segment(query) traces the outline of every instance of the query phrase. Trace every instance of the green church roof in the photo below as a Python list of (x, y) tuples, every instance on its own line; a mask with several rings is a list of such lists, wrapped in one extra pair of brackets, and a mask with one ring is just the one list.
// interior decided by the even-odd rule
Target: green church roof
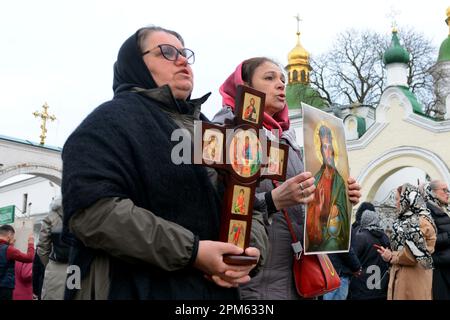
[(450, 34), (443, 42), (440, 47), (439, 51), (438, 62), (446, 61), (450, 61)]
[(356, 123), (358, 135), (358, 139), (359, 138), (366, 132), (366, 122), (365, 118), (362, 117), (354, 114), (349, 114), (343, 118), (345, 122), (348, 117), (350, 117), (356, 119)]
[(386, 65), (388, 64), (395, 63), (401, 63), (408, 64), (410, 60), (410, 55), (406, 49), (400, 45), (396, 30), (393, 30), (392, 34), (392, 38), (391, 45), (386, 51), (383, 56), (383, 60)]
[(321, 109), (325, 108), (327, 106), (326, 102), (320, 95), (316, 90), (307, 85), (300, 83), (292, 83), (287, 85), (286, 90), (286, 99), (289, 109), (301, 109), (301, 101), (315, 107)]
[(60, 147), (46, 145), (42, 145), (36, 142), (33, 142), (29, 140), (25, 140), (11, 137), (3, 135), (0, 135), (0, 140), (10, 141), (11, 142), (29, 145), (36, 147), (47, 149), (59, 152), (62, 152), (62, 148)]
[(364, 118), (359, 116), (356, 116), (357, 121), (357, 125), (358, 137), (361, 137), (366, 131), (366, 122)]
[(413, 112), (417, 114), (424, 115), (423, 107), (422, 106), (418, 101), (416, 97), (413, 92), (410, 91), (409, 88), (401, 86), (397, 86), (403, 93), (407, 97), (411, 104), (413, 109)]

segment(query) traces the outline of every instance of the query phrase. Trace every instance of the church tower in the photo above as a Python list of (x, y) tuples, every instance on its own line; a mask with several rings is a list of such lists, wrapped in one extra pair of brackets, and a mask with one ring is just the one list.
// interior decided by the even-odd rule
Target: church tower
[(407, 81), (410, 58), (410, 54), (400, 43), (397, 29), (394, 27), (392, 31), (392, 38), (390, 47), (385, 52), (383, 56), (383, 61), (385, 65), (386, 69), (387, 82), (385, 90), (389, 88), (396, 88), (402, 92), (408, 99), (412, 106), (414, 113), (420, 114), (424, 113), (423, 107), (415, 95), (410, 89)]
[(309, 62), (310, 60), (310, 55), (302, 45), (300, 41), (300, 36), (299, 25), (300, 19), (298, 15), (296, 16), (297, 24), (297, 41), (295, 47), (288, 53), (288, 63), (285, 69), (288, 74), (288, 81), (286, 89), (286, 98), (289, 109), (291, 112), (296, 113), (301, 110), (301, 101), (315, 107), (322, 109), (326, 107), (326, 104), (324, 100), (317, 91), (310, 87), (310, 75), (311, 67)]
[(406, 49), (402, 46), (400, 44), (396, 28), (393, 27), (391, 44), (384, 54), (383, 61), (386, 65), (387, 81), (387, 87), (394, 86), (401, 86), (408, 87), (407, 81), (408, 71), (408, 64), (410, 60), (410, 55)]
[[(297, 42), (295, 47), (289, 52), (288, 57), (288, 65), (286, 66), (286, 70), (288, 73), (288, 84), (301, 83), (307, 85), (309, 84), (309, 73), (311, 69), (309, 62), (309, 54), (300, 43), (300, 35), (299, 26), (297, 23)], [(298, 15), (296, 18), (299, 23), (300, 20)]]
[(436, 64), (432, 67), (430, 71), (434, 79), (435, 87), (436, 104), (434, 109), (436, 110), (436, 117), (441, 120), (446, 119), (450, 119), (450, 6), (446, 11), (447, 17), (445, 21), (449, 28), (449, 33), (446, 39), (442, 43), (439, 50), (439, 55)]

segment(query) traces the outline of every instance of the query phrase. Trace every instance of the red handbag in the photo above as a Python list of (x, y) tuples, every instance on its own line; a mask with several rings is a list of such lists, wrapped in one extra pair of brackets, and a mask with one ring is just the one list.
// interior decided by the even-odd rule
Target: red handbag
[(301, 244), (298, 240), (295, 234), (289, 217), (286, 210), (282, 209), (283, 213), (287, 222), (293, 241), (292, 245), (295, 253), (293, 267), (293, 274), (294, 276), (296, 289), (299, 295), (305, 298), (313, 298), (335, 290), (340, 287), (340, 278), (328, 256), (324, 254), (306, 255), (302, 254)]

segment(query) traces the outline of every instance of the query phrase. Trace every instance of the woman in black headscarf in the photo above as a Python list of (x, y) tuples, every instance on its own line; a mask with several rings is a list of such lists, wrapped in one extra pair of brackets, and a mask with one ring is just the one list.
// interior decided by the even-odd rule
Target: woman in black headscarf
[[(62, 187), (64, 211), (64, 237), (73, 247), (69, 264), (80, 267), (81, 281), (76, 281), (77, 269), (69, 274), (66, 298), (95, 299), (227, 299), (238, 298), (236, 286), (249, 280), (248, 272), (255, 266), (231, 266), (223, 263), (223, 254), (241, 254), (244, 250), (231, 244), (218, 241), (222, 187), (214, 170), (209, 171), (204, 167), (177, 162), (173, 150), (179, 142), (171, 139), (175, 130), (182, 129), (192, 132), (194, 120), (206, 120), (199, 108), (209, 95), (196, 99), (189, 99), (193, 86), (193, 74), (190, 65), (194, 60), (194, 53), (184, 47), (184, 41), (178, 33), (158, 27), (147, 27), (139, 30), (122, 44), (114, 69), (114, 98), (95, 109), (80, 125), (68, 139), (63, 150), (63, 176)], [(259, 249), (247, 248), (246, 254), (259, 257)]]

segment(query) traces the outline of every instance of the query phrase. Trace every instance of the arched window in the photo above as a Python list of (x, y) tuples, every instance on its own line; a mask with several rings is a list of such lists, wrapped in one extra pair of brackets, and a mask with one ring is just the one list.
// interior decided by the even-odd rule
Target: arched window
[(299, 71), (295, 70), (293, 72), (293, 81), (298, 81), (298, 72)]
[(302, 70), (301, 73), (301, 82), (305, 83), (306, 81), (306, 74), (304, 70)]

